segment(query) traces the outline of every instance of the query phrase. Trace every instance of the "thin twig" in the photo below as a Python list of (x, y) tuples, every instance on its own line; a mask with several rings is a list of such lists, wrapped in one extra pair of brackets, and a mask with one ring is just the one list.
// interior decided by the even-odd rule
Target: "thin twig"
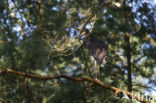
[(94, 85), (93, 84), (95, 83), (91, 82), (86, 89), (84, 93), (84, 96), (86, 96), (90, 87)]

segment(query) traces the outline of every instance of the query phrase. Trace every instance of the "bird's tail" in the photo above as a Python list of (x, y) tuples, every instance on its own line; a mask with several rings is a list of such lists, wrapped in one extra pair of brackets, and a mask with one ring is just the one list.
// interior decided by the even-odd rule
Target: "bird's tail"
[(107, 61), (107, 56), (106, 56), (102, 59), (102, 62), (104, 65)]

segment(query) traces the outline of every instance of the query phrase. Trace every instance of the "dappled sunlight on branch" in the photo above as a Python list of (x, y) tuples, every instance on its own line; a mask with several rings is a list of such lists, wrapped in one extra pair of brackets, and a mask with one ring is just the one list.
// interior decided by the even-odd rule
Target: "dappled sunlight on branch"
[(58, 40), (56, 43), (56, 44), (53, 45), (51, 50), (49, 54), (49, 58), (54, 57), (63, 56), (67, 56), (71, 55), (76, 51), (79, 49), (82, 44), (82, 41), (77, 40), (79, 39), (69, 38), (65, 38), (61, 40)]
[(0, 74), (4, 74), (2, 73), (9, 75), (7, 74), (12, 74), (25, 77), (28, 78), (36, 79), (45, 80), (61, 79), (62, 78), (75, 82), (83, 82), (87, 81), (93, 84), (95, 84), (107, 89), (108, 89), (114, 92), (114, 95), (116, 95), (120, 93), (124, 93), (131, 98), (134, 98), (139, 101), (143, 103), (150, 103), (144, 99), (143, 99), (139, 96), (137, 96), (134, 94), (121, 89), (117, 88), (116, 87), (107, 85), (107, 84), (100, 80), (96, 78), (96, 79), (91, 78), (86, 76), (84, 77), (74, 77), (65, 75), (55, 76), (39, 76), (30, 74), (23, 72), (17, 71), (10, 69), (6, 69), (8, 70), (0, 71)]

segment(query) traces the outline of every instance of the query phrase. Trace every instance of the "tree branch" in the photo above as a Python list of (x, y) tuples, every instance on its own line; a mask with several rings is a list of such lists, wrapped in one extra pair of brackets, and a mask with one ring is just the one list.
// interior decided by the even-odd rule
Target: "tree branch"
[(107, 0), (107, 1), (103, 3), (104, 2), (100, 3), (102, 2), (99, 2), (100, 7), (96, 10), (97, 11), (92, 13), (94, 14), (90, 15), (90, 17), (88, 17), (88, 18), (84, 23), (80, 29), (77, 27), (73, 27), (76, 29), (81, 31), (82, 32), (86, 27), (86, 25), (90, 23), (92, 18), (94, 17), (96, 13), (98, 12), (103, 8), (109, 5), (113, 4), (113, 0)]
[(94, 84), (95, 83), (91, 82), (86, 89), (85, 93), (84, 91), (84, 96), (86, 96), (88, 91), (90, 87), (94, 85)]
[(83, 82), (87, 81), (93, 83), (102, 87), (108, 89), (112, 91), (116, 94), (122, 93), (126, 93), (130, 98), (134, 98), (139, 101), (143, 103), (150, 103), (144, 99), (140, 98), (142, 97), (137, 96), (134, 94), (118, 88), (111, 86), (109, 86), (105, 83), (100, 80), (91, 78), (89, 77), (83, 77), (81, 78), (68, 76), (64, 75), (56, 76), (39, 76), (25, 73), (25, 72), (16, 71), (11, 69), (6, 69), (8, 70), (0, 71), (0, 74), (6, 73), (10, 74), (14, 74), (16, 75), (25, 77), (30, 78), (44, 80), (48, 80), (59, 79), (63, 78), (74, 82)]

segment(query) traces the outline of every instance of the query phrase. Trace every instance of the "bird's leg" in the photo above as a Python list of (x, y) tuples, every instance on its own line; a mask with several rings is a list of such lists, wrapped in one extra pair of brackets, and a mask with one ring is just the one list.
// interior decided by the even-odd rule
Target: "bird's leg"
[(96, 71), (96, 78), (99, 79), (100, 79), (100, 66), (95, 59), (94, 63), (95, 69), (96, 67), (95, 73)]

